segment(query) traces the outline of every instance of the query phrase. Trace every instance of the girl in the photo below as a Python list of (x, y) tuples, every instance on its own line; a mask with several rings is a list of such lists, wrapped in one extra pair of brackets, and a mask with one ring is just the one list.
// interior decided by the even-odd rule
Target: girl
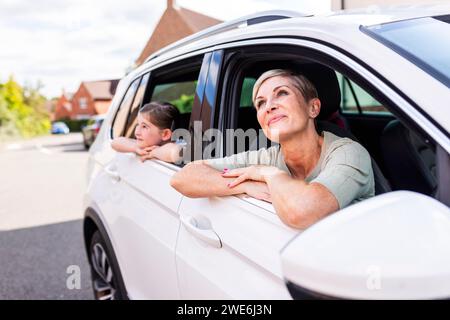
[(142, 162), (148, 159), (158, 159), (167, 162), (176, 163), (180, 158), (180, 153), (182, 149), (182, 145), (171, 142), (173, 128), (175, 119), (179, 116), (179, 112), (176, 107), (169, 103), (165, 103), (151, 102), (143, 106), (139, 111), (137, 118), (137, 126), (135, 129), (135, 139), (120, 137), (114, 139), (111, 144), (113, 149), (119, 152), (132, 152), (139, 156)]

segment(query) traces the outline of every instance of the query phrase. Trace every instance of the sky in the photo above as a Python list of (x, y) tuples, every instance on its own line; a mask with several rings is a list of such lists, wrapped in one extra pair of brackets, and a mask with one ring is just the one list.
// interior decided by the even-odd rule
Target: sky
[[(149, 38), (166, 7), (166, 0), (50, 0), (1, 0), (0, 7), (0, 82), (6, 81), (11, 74), (21, 84), (36, 86), (40, 81), (43, 85), (41, 92), (48, 98), (60, 96), (63, 89), (68, 92), (74, 92), (82, 81), (121, 78), (139, 55)], [(224, 1), (210, 0), (176, 0), (177, 5), (224, 21), (259, 11), (280, 9), (314, 13), (328, 12), (331, 7), (331, 0), (228, 0)]]

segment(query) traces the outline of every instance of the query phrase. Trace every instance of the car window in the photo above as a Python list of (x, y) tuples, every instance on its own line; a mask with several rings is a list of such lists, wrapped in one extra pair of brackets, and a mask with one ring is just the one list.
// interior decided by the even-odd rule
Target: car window
[(256, 81), (256, 78), (252, 77), (245, 77), (243, 81), (241, 92), (240, 103), (240, 107), (253, 107), (252, 96), (253, 87)]
[(336, 72), (340, 87), (341, 91), (341, 101), (340, 108), (342, 113), (347, 114), (363, 114), (385, 116), (390, 116), (393, 114), (387, 110), (385, 106), (384, 106), (374, 98), (366, 91), (347, 77), (337, 72)]
[(450, 15), (444, 15), (433, 17), (425, 17), (394, 22), (367, 27), (362, 27), (362, 31), (371, 36), (407, 59), (440, 81), (448, 87), (450, 87), (450, 40)]
[(124, 132), (125, 132), (124, 136), (129, 138), (134, 136), (134, 129), (136, 125), (137, 121), (137, 115), (139, 111), (143, 104), (144, 95), (147, 87), (148, 81), (150, 74), (146, 73), (143, 77), (136, 92), (136, 94), (128, 116)]
[(197, 79), (192, 81), (188, 81), (167, 83), (159, 84), (155, 86), (151, 99), (151, 101), (169, 102), (178, 108), (180, 114), (184, 114), (191, 113), (194, 100), (196, 86), (197, 84)]
[[(174, 105), (180, 112), (180, 117), (176, 119), (174, 129), (182, 128), (183, 129), (189, 129), (192, 110), (200, 114), (201, 101), (196, 98), (197, 83), (199, 83), (199, 75), (203, 60), (203, 56), (199, 56), (191, 58), (166, 66), (152, 70), (150, 75), (148, 74), (144, 75), (137, 92), (126, 122), (126, 136), (134, 139), (134, 132), (137, 122), (137, 116), (140, 106), (153, 101), (162, 102), (160, 103), (168, 102)], [(179, 137), (174, 134), (174, 139)]]
[(135, 94), (140, 82), (140, 77), (132, 82), (130, 86), (124, 96), (117, 112), (114, 119), (112, 127), (112, 137), (114, 138), (118, 137), (123, 136), (126, 123), (127, 123), (128, 116)]

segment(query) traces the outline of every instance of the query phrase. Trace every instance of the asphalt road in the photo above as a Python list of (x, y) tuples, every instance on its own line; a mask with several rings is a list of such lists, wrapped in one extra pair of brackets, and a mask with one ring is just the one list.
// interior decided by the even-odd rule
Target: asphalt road
[(71, 134), (64, 136), (49, 136), (27, 141), (0, 145), (0, 299), (93, 299), (90, 281), (90, 273), (84, 249), (82, 234), (82, 198), (86, 183), (85, 174), (88, 153), (84, 150), (81, 134)]

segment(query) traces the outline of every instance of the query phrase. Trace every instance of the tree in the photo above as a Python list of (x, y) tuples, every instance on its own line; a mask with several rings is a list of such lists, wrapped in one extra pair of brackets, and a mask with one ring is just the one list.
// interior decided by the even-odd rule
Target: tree
[(39, 92), (43, 84), (38, 83), (36, 87), (29, 86), (22, 88), (11, 75), (6, 83), (0, 85), (0, 135), (19, 135), (23, 137), (30, 137), (42, 134), (48, 133), (51, 125), (48, 112), (45, 109), (46, 98)]

